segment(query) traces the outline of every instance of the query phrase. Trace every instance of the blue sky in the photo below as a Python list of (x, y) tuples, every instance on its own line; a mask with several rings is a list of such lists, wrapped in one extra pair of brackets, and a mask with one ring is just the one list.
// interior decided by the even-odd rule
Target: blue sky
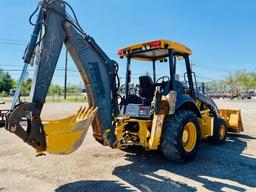
[[(180, 0), (128, 0), (124, 1), (116, 0), (69, 0), (68, 2), (73, 6), (81, 25), (86, 32), (96, 40), (96, 41), (108, 55), (119, 63), (121, 69), (120, 76), (124, 76), (125, 72), (125, 60), (120, 60), (117, 55), (117, 50), (122, 47), (139, 42), (147, 41), (157, 39), (168, 39), (179, 42), (188, 46), (194, 51), (191, 59), (194, 64), (193, 69), (197, 74), (201, 81), (208, 81), (221, 79), (233, 71), (241, 69), (251, 70), (256, 71), (256, 60), (254, 56), (256, 51), (256, 27), (255, 23), (256, 17), (256, 0), (196, 0), (192, 1)], [(29, 41), (30, 35), (33, 29), (28, 22), (28, 18), (37, 5), (38, 0), (1, 0), (0, 5), (0, 69), (9, 70), (11, 75), (17, 79), (22, 68), (22, 57), (25, 45)], [(141, 64), (134, 64), (134, 76), (144, 73), (145, 69), (151, 71), (151, 65)], [(68, 71), (68, 80), (70, 84), (80, 84), (81, 81), (77, 72)], [(54, 84), (63, 84), (63, 71), (59, 70), (55, 74), (53, 81)], [(64, 55), (62, 54), (58, 64), (58, 68), (63, 68), (64, 64)], [(160, 74), (165, 73), (165, 68), (159, 65), (156, 71)], [(69, 69), (75, 69), (74, 65), (70, 60), (69, 65)]]

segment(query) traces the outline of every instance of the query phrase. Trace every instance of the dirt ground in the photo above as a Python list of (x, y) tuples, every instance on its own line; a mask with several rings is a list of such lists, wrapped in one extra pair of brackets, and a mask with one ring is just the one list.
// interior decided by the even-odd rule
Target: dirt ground
[[(163, 192), (168, 191), (225, 191), (229, 192), (234, 191), (256, 191), (256, 100), (237, 101), (221, 100), (216, 101), (220, 108), (241, 108), (245, 132), (238, 135), (229, 135), (227, 142), (220, 146), (210, 145), (206, 143), (202, 143), (200, 150), (196, 159), (192, 162), (185, 164), (179, 164), (168, 161), (158, 152), (146, 152), (140, 149), (130, 150), (127, 152), (102, 146), (95, 141), (90, 130), (81, 148), (73, 154), (65, 156), (61, 156), (49, 155), (41, 157), (35, 157), (35, 151), (29, 146), (25, 144), (19, 139), (4, 129), (0, 129), (0, 192), (31, 191), (54, 191), (59, 192), (74, 191), (89, 192), (108, 191), (141, 191), (152, 192), (159, 191)], [(43, 115), (46, 119), (60, 118), (71, 113), (79, 107), (82, 103), (71, 103), (65, 104), (51, 103), (46, 105)]]

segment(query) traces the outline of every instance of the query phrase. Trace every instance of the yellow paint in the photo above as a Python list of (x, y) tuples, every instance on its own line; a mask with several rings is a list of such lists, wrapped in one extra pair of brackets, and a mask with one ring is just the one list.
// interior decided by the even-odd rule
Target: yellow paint
[(224, 125), (221, 125), (219, 131), (219, 137), (220, 139), (224, 139), (224, 138), (226, 134), (226, 129)]
[(224, 109), (220, 109), (219, 111), (221, 118), (223, 118), (225, 121), (228, 128), (228, 131), (234, 132), (238, 133), (243, 131), (243, 126), (241, 116), (241, 110), (236, 110)]
[[(148, 139), (150, 135), (148, 128), (151, 128), (152, 121), (151, 120), (147, 120), (131, 119), (128, 117), (121, 117), (123, 118), (118, 118), (116, 125), (115, 133), (116, 137), (116, 143), (115, 147), (118, 148), (122, 148), (128, 145), (139, 145), (145, 148), (146, 150), (148, 147)], [(139, 138), (139, 142), (132, 142), (128, 140), (126, 140), (125, 136), (127, 133), (124, 129), (125, 126), (130, 123), (134, 123), (135, 122), (139, 124), (139, 131), (137, 132), (130, 132), (128, 133), (134, 137), (138, 137)], [(123, 141), (123, 143), (120, 142)]]
[(230, 127), (234, 127), (238, 126), (239, 118), (239, 114), (230, 114), (229, 121), (229, 125)]
[(81, 107), (76, 114), (69, 117), (65, 119), (59, 120), (43, 121), (44, 126), (44, 130), (46, 137), (46, 151), (53, 154), (68, 154), (73, 152), (79, 148), (94, 118), (97, 111), (97, 108), (91, 107)]
[(203, 139), (213, 135), (214, 119), (215, 118), (211, 117), (203, 116), (203, 117), (198, 119), (199, 121), (201, 132), (201, 138)]
[(183, 146), (185, 151), (187, 152), (191, 152), (194, 148), (196, 144), (197, 138), (197, 132), (196, 127), (193, 122), (188, 122), (185, 126), (183, 131), (182, 138)]
[[(140, 43), (133, 45), (130, 46), (125, 48), (120, 49), (123, 53), (121, 56), (123, 57), (127, 57), (129, 54), (123, 52), (126, 51), (130, 51), (131, 52), (132, 50), (141, 49), (146, 45), (150, 45), (150, 43), (157, 42), (161, 42), (161, 45), (156, 48), (160, 50), (162, 49), (169, 50), (167, 49), (172, 49), (180, 53), (191, 55), (192, 53), (192, 51), (187, 47), (186, 46), (176, 42), (168, 40), (154, 40), (156, 41), (152, 41)], [(147, 58), (133, 57), (133, 59), (148, 61), (151, 61), (152, 59)], [(156, 49), (155, 47), (147, 50), (145, 50), (145, 52), (154, 50)], [(164, 59), (164, 57), (162, 58), (158, 58), (158, 60)], [(169, 48), (166, 48), (167, 47)]]
[(150, 138), (148, 144), (148, 149), (153, 150), (157, 150), (160, 144), (161, 137), (163, 124), (164, 123), (165, 115), (158, 115), (154, 114), (153, 120), (152, 122), (152, 126)]
[(81, 144), (87, 132), (88, 128), (80, 131), (72, 132), (66, 134), (56, 135), (51, 135), (46, 137), (47, 148), (46, 151), (52, 154), (69, 154), (75, 151)]
[(140, 139), (140, 143), (142, 147), (143, 146), (145, 148), (147, 148), (148, 144), (148, 139), (150, 135), (150, 133), (148, 129), (148, 127), (152, 127), (151, 126), (152, 121), (150, 120), (140, 120), (138, 121), (140, 129), (139, 130), (138, 135)]

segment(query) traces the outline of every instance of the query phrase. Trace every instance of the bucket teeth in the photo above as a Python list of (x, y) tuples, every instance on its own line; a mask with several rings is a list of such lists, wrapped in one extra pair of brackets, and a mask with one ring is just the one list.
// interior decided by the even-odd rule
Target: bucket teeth
[(98, 108), (96, 107), (97, 108), (93, 107), (81, 107), (78, 111), (76, 115), (76, 121), (80, 121), (93, 117), (97, 111)]
[(87, 110), (88, 112), (89, 107), (81, 107), (77, 113), (76, 117), (77, 115), (77, 120), (82, 120), (84, 114), (86, 114)]

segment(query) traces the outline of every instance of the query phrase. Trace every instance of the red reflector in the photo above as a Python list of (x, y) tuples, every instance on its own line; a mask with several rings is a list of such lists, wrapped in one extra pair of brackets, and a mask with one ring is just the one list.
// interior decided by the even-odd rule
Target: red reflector
[(150, 45), (152, 48), (159, 47), (161, 46), (161, 41), (154, 41), (156, 42), (151, 42)]
[(123, 55), (123, 51), (121, 50), (119, 50), (118, 53), (119, 56), (122, 56)]

